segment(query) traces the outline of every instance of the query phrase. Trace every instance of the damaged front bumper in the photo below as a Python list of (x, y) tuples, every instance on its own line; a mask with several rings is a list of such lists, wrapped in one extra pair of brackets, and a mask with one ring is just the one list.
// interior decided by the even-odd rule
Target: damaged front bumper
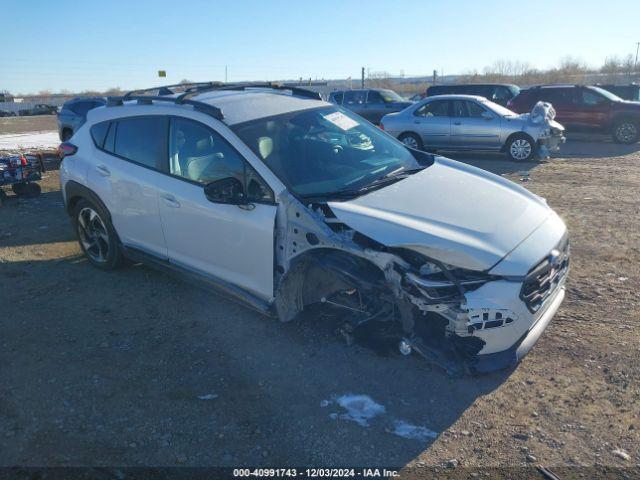
[(549, 157), (551, 153), (559, 150), (561, 145), (566, 142), (566, 138), (561, 134), (556, 134), (545, 137), (539, 138), (537, 144), (538, 142), (538, 154), (541, 158), (545, 158)]
[(475, 373), (485, 373), (508, 368), (515, 366), (531, 349), (536, 343), (553, 318), (561, 304), (565, 295), (565, 288), (564, 285), (557, 289), (554, 297), (550, 299), (547, 306), (535, 321), (535, 322), (512, 346), (505, 350), (487, 354), (479, 354), (470, 364), (470, 369)]

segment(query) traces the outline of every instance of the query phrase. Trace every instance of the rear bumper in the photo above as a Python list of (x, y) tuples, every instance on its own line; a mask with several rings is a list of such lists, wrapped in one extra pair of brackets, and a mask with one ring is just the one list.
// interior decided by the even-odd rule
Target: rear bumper
[(540, 338), (559, 308), (565, 296), (565, 285), (559, 287), (554, 297), (550, 299), (544, 311), (533, 326), (515, 343), (508, 349), (503, 351), (481, 355), (477, 355), (470, 365), (470, 368), (473, 373), (486, 373), (504, 369), (515, 366), (531, 349)]

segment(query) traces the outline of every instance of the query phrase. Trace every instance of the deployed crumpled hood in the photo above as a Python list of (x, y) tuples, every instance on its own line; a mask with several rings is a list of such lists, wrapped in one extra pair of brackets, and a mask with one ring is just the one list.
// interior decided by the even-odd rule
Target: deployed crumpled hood
[(403, 247), (412, 249), (448, 264), (474, 270), (488, 270), (516, 247), (551, 215), (552, 211), (541, 198), (514, 183), (480, 169), (442, 157), (436, 157), (433, 165), (420, 172), (386, 187), (349, 201), (329, 202), (329, 206), (340, 221), (359, 232), (389, 247)]

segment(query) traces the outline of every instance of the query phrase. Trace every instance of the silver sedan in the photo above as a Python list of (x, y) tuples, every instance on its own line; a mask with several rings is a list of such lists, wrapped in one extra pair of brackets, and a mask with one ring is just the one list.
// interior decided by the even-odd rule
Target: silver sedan
[(386, 131), (400, 140), (409, 147), (422, 150), (467, 150), (504, 152), (510, 160), (523, 161), (548, 157), (551, 151), (558, 150), (560, 144), (564, 142), (564, 127), (554, 120), (555, 112), (551, 104), (539, 102), (529, 114), (518, 114), (480, 96), (462, 95), (442, 95), (428, 98), (414, 104), (402, 111), (384, 116), (380, 126)]

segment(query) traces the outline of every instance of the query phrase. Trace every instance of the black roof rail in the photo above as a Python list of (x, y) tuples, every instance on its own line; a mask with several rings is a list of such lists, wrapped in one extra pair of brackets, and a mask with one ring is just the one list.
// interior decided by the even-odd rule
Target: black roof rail
[(227, 84), (196, 87), (178, 96), (179, 103), (196, 95), (207, 92), (212, 91), (239, 90), (245, 90), (251, 88), (261, 88), (290, 91), (293, 95), (316, 100), (321, 100), (321, 97), (319, 93), (306, 89), (293, 86), (287, 86), (280, 84), (269, 82), (264, 82), (260, 83), (249, 83)]
[(129, 99), (133, 96), (138, 96), (148, 92), (158, 91), (157, 96), (172, 95), (176, 93), (172, 89), (182, 88), (185, 92), (195, 88), (216, 85), (223, 85), (222, 82), (210, 82), (187, 82), (176, 84), (152, 87), (144, 89), (132, 90), (125, 93), (124, 96), (125, 101)]
[(107, 106), (122, 106), (124, 101), (137, 100), (138, 104), (149, 105), (155, 101), (168, 102), (176, 104), (183, 104), (193, 106), (195, 110), (201, 111), (210, 115), (219, 120), (223, 120), (224, 116), (221, 109), (205, 102), (201, 102), (187, 99), (182, 101), (178, 101), (178, 97), (168, 96), (133, 95), (130, 91), (129, 94), (121, 97), (109, 97)]
[[(292, 95), (317, 100), (321, 100), (320, 94), (310, 90), (293, 86), (287, 86), (269, 82), (253, 83), (226, 84), (219, 82), (212, 81), (210, 82), (201, 82), (183, 83), (129, 91), (122, 96), (112, 96), (107, 98), (107, 106), (121, 106), (126, 101), (136, 100), (140, 104), (151, 104), (155, 101), (171, 102), (175, 104), (191, 105), (195, 109), (209, 114), (219, 120), (223, 120), (224, 116), (221, 109), (208, 103), (192, 100), (192, 97), (209, 91), (232, 90), (243, 90), (251, 88), (264, 88), (290, 91)], [(171, 89), (181, 87), (184, 92), (175, 92)], [(157, 95), (145, 95), (145, 93), (157, 91)]]

